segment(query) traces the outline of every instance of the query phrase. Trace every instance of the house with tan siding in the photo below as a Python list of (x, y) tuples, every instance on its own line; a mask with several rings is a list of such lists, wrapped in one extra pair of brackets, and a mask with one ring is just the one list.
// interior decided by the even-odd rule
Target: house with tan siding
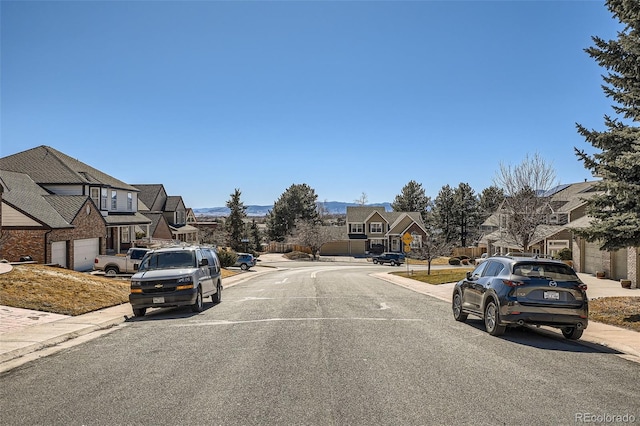
[(320, 255), (337, 255), (364, 256), (369, 254), (385, 252), (400, 252), (404, 251), (403, 235), (407, 233), (412, 236), (411, 249), (417, 249), (422, 248), (423, 242), (427, 236), (427, 232), (419, 212), (387, 212), (383, 206), (348, 206), (347, 211), (346, 224), (343, 228), (342, 237), (322, 246)]

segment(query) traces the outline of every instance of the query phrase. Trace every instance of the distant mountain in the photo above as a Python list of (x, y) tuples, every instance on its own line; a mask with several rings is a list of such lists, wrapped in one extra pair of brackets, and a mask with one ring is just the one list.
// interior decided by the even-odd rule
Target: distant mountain
[[(356, 206), (359, 204), (353, 203), (340, 202), (334, 201), (322, 202), (320, 203), (329, 214), (346, 214), (347, 206)], [(230, 211), (229, 207), (209, 207), (207, 208), (195, 208), (193, 209), (195, 216), (213, 216), (217, 217), (229, 215)], [(256, 205), (247, 205), (247, 216), (266, 216), (273, 207), (273, 205), (264, 206)], [(380, 206), (385, 207), (385, 211), (392, 211), (391, 204), (387, 202), (383, 203), (366, 204), (370, 207), (376, 207)]]

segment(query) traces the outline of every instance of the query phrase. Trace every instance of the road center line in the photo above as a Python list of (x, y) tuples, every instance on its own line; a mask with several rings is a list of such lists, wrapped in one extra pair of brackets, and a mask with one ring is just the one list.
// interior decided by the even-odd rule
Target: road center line
[(257, 323), (280, 322), (302, 322), (325, 321), (367, 321), (390, 322), (420, 322), (424, 321), (423, 319), (409, 318), (365, 318), (361, 317), (345, 318), (334, 317), (330, 318), (323, 318), (315, 317), (313, 318), (274, 318), (251, 320), (222, 320), (206, 321), (184, 324), (176, 324), (171, 326), (176, 327), (184, 327), (207, 326), (223, 325), (246, 324)]

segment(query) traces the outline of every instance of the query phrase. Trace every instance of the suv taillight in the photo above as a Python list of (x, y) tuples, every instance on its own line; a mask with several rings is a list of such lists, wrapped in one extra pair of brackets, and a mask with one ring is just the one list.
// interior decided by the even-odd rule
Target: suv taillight
[(525, 285), (525, 283), (521, 281), (506, 280), (502, 280), (504, 284), (510, 287), (516, 287)]

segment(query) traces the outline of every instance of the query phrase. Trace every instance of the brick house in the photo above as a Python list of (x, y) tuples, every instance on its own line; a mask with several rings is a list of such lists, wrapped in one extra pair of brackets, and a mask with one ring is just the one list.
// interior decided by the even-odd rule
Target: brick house
[(393, 252), (402, 252), (404, 248), (402, 237), (406, 232), (412, 236), (411, 249), (417, 249), (422, 248), (423, 242), (427, 236), (427, 232), (419, 212), (387, 212), (384, 207), (372, 206), (348, 206), (347, 210), (346, 225), (339, 228), (343, 231), (334, 241), (323, 244), (320, 255), (338, 255), (363, 256), (370, 253)]
[(89, 197), (101, 215), (107, 230), (98, 237), (85, 242), (86, 246), (82, 249), (89, 252), (110, 253), (123, 253), (132, 245), (136, 227), (148, 227), (151, 221), (138, 212), (138, 189), (123, 182), (48, 146), (42, 146), (1, 158), (0, 159), (0, 170), (26, 174), (42, 189), (53, 195), (80, 196)]
[(98, 254), (100, 245), (105, 246), (106, 222), (91, 198), (85, 195), (61, 195), (51, 194), (38, 185), (26, 174), (0, 170), (0, 190), (2, 194), (0, 205), (0, 221), (2, 225), (0, 232), (0, 257), (10, 261), (18, 261), (25, 256), (29, 256), (38, 263), (55, 264), (68, 268), (82, 271), (92, 269), (94, 258)]

